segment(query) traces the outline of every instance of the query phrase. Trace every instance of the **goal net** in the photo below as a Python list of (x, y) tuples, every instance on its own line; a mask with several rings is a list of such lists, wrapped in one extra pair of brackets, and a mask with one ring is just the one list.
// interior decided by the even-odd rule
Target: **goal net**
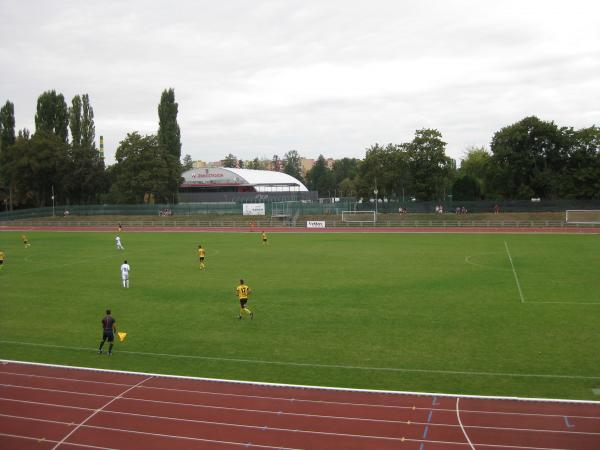
[(355, 223), (376, 223), (376, 215), (375, 211), (342, 211), (342, 222)]
[(600, 224), (600, 210), (567, 210), (565, 219), (566, 223), (577, 224)]

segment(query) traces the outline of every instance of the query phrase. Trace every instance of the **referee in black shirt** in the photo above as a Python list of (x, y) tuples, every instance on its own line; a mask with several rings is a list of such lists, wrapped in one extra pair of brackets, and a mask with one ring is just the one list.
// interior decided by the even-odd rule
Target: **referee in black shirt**
[(100, 343), (98, 353), (101, 354), (103, 353), (103, 347), (104, 343), (108, 340), (109, 344), (108, 356), (112, 355), (112, 351), (114, 343), (114, 336), (117, 332), (116, 325), (116, 321), (111, 315), (111, 310), (107, 309), (105, 317), (101, 320), (103, 331), (102, 340)]

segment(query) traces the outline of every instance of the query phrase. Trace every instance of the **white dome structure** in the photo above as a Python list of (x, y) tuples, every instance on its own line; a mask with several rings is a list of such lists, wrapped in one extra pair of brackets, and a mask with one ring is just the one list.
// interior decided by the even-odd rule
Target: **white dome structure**
[(201, 168), (188, 170), (182, 174), (184, 180), (181, 187), (184, 192), (293, 192), (309, 192), (304, 184), (295, 178), (285, 173), (273, 171), (229, 168)]

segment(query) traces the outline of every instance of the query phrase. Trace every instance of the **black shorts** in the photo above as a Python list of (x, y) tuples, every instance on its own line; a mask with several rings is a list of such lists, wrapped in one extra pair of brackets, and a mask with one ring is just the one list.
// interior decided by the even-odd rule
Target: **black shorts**
[(2, 265), (4, 261), (5, 260), (0, 260), (0, 265)]
[(206, 257), (199, 257), (200, 262), (203, 262), (205, 258)]
[(114, 334), (112, 330), (104, 330), (103, 333), (102, 340), (108, 340), (108, 342), (113, 342), (114, 340)]
[(240, 299), (240, 305), (243, 309), (244, 308), (248, 300), (249, 299)]

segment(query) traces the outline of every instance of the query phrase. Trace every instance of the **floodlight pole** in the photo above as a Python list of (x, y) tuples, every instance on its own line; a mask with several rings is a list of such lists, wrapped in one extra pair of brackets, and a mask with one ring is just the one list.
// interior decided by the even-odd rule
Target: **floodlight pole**
[(55, 198), (54, 191), (54, 187), (53, 184), (51, 188), (52, 190), (52, 197), (51, 195), (52, 201), (53, 217), (55, 217)]

